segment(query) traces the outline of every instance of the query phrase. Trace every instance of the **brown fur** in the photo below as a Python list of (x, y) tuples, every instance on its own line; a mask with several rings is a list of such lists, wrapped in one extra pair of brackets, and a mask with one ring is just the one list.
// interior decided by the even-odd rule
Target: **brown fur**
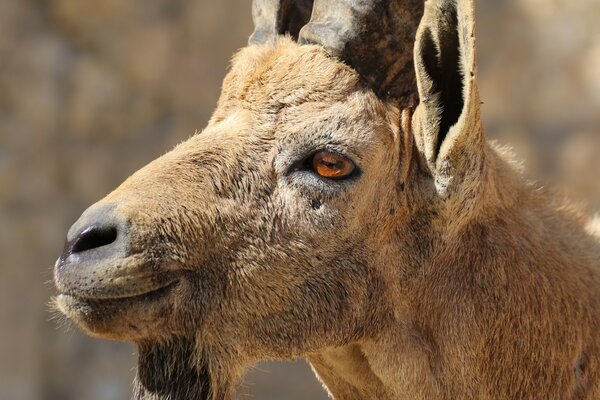
[[(415, 59), (421, 103), (414, 112), (399, 109), (392, 100), (382, 100), (361, 83), (357, 73), (315, 46), (301, 46), (283, 37), (275, 45), (249, 46), (236, 55), (209, 127), (132, 176), (124, 184), (86, 212), (71, 230), (75, 233), (100, 215), (127, 221), (127, 255), (99, 261), (93, 271), (57, 266), (58, 307), (91, 335), (139, 343), (141, 359), (134, 397), (141, 399), (229, 398), (245, 369), (260, 360), (307, 357), (334, 399), (517, 399), (598, 399), (600, 390), (600, 243), (585, 228), (588, 219), (525, 181), (504, 152), (486, 143), (480, 119), (473, 36), (473, 9), (470, 1), (429, 1), (417, 38)], [(347, 154), (361, 169), (360, 175), (348, 181), (328, 182), (301, 168), (300, 161), (323, 147)], [(455, 122), (445, 125), (448, 102), (434, 69), (441, 65), (441, 81), (459, 77), (463, 103)], [(433, 65), (430, 58), (443, 57), (457, 45), (459, 74), (447, 75), (446, 60)], [(129, 281), (149, 293), (122, 299)]]

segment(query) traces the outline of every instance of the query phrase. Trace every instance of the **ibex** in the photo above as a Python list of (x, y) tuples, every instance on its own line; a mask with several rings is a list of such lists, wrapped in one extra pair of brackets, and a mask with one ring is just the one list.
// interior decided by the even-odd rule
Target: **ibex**
[(505, 151), (487, 142), (481, 124), (474, 37), (474, 0), (396, 0), (255, 0), (253, 11), (256, 28), (249, 45), (238, 53), (224, 82), (219, 104), (206, 129), (134, 174), (108, 196), (84, 212), (68, 233), (65, 251), (55, 266), (58, 308), (91, 336), (135, 342), (139, 348), (139, 362), (134, 399), (230, 399), (246, 368), (261, 360), (305, 357), (334, 399), (600, 399), (600, 245), (583, 214), (526, 181)]

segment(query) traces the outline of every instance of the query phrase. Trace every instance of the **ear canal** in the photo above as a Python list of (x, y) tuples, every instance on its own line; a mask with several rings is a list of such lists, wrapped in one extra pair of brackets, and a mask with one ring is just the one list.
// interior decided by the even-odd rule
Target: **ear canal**
[(289, 35), (295, 40), (297, 39), (301, 28), (309, 21), (313, 6), (313, 0), (253, 0), (252, 7), (252, 14), (255, 27), (254, 33), (249, 37), (249, 44), (260, 44), (271, 43), (280, 35)]
[(435, 145), (435, 152), (439, 154), (441, 146), (451, 126), (455, 125), (459, 118), (464, 106), (464, 99), (463, 95), (464, 81), (459, 50), (458, 25), (456, 8), (449, 7), (442, 10), (443, 14), (439, 17), (446, 20), (440, 21), (437, 34), (437, 43), (434, 39), (430, 29), (425, 29), (421, 38), (420, 57), (425, 74), (430, 81), (431, 86), (429, 95), (436, 98), (441, 110), (437, 139)]
[(425, 13), (418, 30), (414, 53), (415, 65), (420, 101), (414, 118), (416, 140), (430, 170), (447, 186), (451, 176), (442, 177), (441, 169), (446, 174), (463, 174), (467, 171), (457, 171), (458, 165), (474, 165), (458, 158), (470, 157), (472, 161), (483, 157), (483, 135), (479, 114), (480, 102), (475, 80), (476, 76), (473, 0), (428, 0), (425, 5)]

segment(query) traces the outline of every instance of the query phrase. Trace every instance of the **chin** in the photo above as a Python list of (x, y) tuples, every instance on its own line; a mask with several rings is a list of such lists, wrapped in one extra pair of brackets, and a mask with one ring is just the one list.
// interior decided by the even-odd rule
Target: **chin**
[(174, 305), (172, 299), (172, 295), (178, 284), (174, 284), (149, 293), (125, 298), (111, 299), (90, 299), (71, 294), (59, 294), (55, 299), (55, 303), (59, 311), (72, 321), (87, 334), (94, 337), (122, 341), (135, 341), (161, 339), (158, 333), (173, 330), (172, 326), (174, 310)]

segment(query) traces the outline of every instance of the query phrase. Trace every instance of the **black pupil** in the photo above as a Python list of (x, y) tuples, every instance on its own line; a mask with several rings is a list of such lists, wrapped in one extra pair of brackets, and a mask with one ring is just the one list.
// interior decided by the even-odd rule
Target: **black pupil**
[(344, 165), (343, 161), (333, 162), (328, 161), (324, 160), (320, 160), (321, 164), (330, 169), (343, 169), (343, 165)]

